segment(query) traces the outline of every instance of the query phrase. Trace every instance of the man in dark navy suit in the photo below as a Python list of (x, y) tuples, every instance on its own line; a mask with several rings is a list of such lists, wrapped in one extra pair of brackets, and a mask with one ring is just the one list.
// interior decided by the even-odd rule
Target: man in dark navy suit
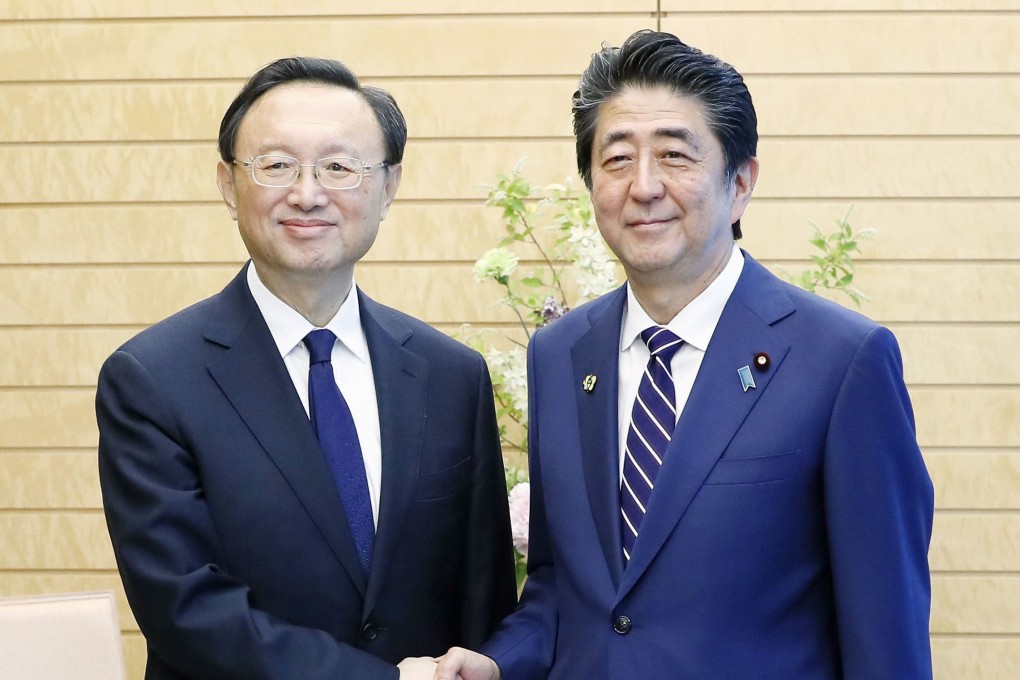
[(387, 92), (362, 85), (343, 64), (327, 60), (289, 57), (264, 67), (245, 85), (222, 119), (217, 182), (252, 259), (223, 291), (146, 330), (117, 350), (103, 366), (98, 385), (99, 463), (105, 511), (125, 592), (148, 646), (147, 680), (389, 680), (431, 677), (435, 665), (429, 658), (455, 645), (478, 646), (515, 604), (515, 589), (506, 495), (490, 381), (481, 355), (433, 329), (364, 295), (354, 283), (354, 266), (367, 253), (398, 190), (406, 131), (404, 117)]

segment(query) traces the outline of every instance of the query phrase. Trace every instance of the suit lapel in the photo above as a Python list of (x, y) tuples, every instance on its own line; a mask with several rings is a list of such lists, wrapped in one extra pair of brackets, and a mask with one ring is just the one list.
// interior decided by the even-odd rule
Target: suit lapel
[[(788, 345), (770, 325), (793, 311), (793, 304), (776, 279), (745, 254), (745, 265), (737, 286), (726, 305), (709, 345), (692, 390), (666, 453), (631, 559), (624, 573), (618, 597), (623, 597), (642, 575), (679, 522), (728, 444), (758, 400), (762, 397), (789, 349)], [(744, 366), (749, 366), (757, 387), (744, 391), (737, 371)], [(770, 367), (764, 371), (754, 369), (754, 354), (766, 352), (771, 359)]]
[(248, 290), (243, 271), (226, 288), (218, 301), (221, 307), (206, 334), (207, 339), (226, 348), (222, 356), (209, 364), (208, 370), (228, 399), (287, 481), (332, 550), (361, 592), (365, 594), (366, 582), (337, 489), (303, 407), (269, 330)]
[(398, 554), (401, 533), (415, 493), (423, 447), (424, 428), (427, 409), (428, 362), (403, 346), (412, 336), (412, 329), (400, 317), (359, 292), (362, 322), (371, 357), (379, 414), (382, 457), (382, 481), (378, 525), (364, 611), (370, 612), (380, 593), (388, 571)]
[[(627, 290), (623, 287), (610, 295), (607, 304), (593, 308), (588, 314), (593, 326), (572, 346), (571, 353), (577, 408), (582, 462), (588, 499), (597, 532), (614, 585), (619, 584), (623, 569), (619, 499), (618, 401), (619, 348), (620, 328)], [(597, 378), (593, 389), (587, 391), (581, 387), (589, 375)]]

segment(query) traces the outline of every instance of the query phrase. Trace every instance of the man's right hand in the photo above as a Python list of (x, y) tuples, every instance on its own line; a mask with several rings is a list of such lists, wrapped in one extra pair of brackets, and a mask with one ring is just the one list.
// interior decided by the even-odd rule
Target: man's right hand
[(496, 663), (489, 657), (458, 647), (453, 647), (444, 656), (440, 657), (434, 680), (501, 680), (501, 673)]

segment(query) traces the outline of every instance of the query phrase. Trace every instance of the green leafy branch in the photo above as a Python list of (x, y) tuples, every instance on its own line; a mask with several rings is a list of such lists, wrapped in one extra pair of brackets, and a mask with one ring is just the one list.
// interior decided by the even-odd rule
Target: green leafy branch
[(810, 243), (821, 252), (810, 256), (814, 266), (795, 276), (784, 272), (789, 281), (810, 292), (817, 292), (819, 288), (838, 290), (849, 296), (858, 307), (870, 298), (861, 291), (852, 285), (856, 271), (852, 255), (860, 253), (859, 240), (872, 238), (876, 232), (871, 229), (865, 229), (855, 232), (848, 220), (852, 205), (844, 215), (836, 220), (837, 230), (827, 234), (822, 232), (815, 223), (809, 222), (815, 231)]

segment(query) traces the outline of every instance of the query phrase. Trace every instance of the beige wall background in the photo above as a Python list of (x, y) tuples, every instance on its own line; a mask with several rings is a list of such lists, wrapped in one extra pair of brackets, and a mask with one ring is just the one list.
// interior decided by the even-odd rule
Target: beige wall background
[[(879, 231), (859, 260), (858, 283), (873, 299), (863, 311), (894, 329), (901, 343), (922, 446), (937, 492), (937, 509), (930, 558), (933, 574), (932, 642), (937, 678), (1003, 680), (1020, 677), (1020, 190), (1020, 0), (448, 0), (348, 2), (329, 0), (0, 0), (0, 333), (0, 596), (120, 587), (101, 509), (95, 459), (94, 386), (99, 365), (118, 344), (150, 323), (222, 288), (246, 256), (214, 185), (215, 137), (221, 113), (246, 77), (272, 58), (296, 53), (342, 58), (363, 78), (393, 91), (409, 119), (410, 137), (400, 198), (357, 278), (369, 293), (453, 333), (461, 323), (510, 327), (512, 321), (472, 279), (471, 264), (499, 235), (498, 214), (482, 205), (486, 185), (526, 156), (526, 174), (539, 185), (574, 175), (568, 102), (578, 75), (603, 40), (617, 45), (636, 28), (659, 27), (731, 62), (747, 77), (760, 117), (762, 176), (744, 223), (746, 247), (769, 266), (800, 267), (809, 255), (810, 219), (828, 230), (852, 203), (851, 223)], [(142, 678), (144, 642), (122, 597), (121, 618), (130, 678)]]

